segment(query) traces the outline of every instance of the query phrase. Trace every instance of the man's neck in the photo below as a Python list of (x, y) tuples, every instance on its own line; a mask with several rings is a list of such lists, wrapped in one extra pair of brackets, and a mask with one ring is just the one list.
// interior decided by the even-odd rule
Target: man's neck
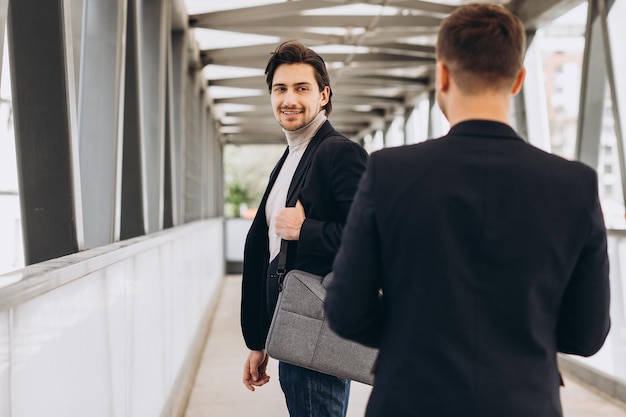
[(486, 93), (482, 94), (468, 96), (460, 94), (450, 98), (448, 102), (447, 115), (448, 120), (451, 126), (466, 120), (488, 120), (495, 121), (510, 125), (510, 103), (511, 97), (493, 93)]
[(291, 147), (299, 145), (310, 140), (317, 132), (322, 125), (327, 119), (326, 114), (324, 110), (321, 110), (313, 120), (306, 125), (294, 131), (288, 131), (283, 129), (289, 146)]

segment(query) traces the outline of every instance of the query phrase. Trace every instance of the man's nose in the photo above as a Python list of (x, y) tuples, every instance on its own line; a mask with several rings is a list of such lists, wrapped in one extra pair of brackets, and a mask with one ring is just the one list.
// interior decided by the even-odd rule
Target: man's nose
[(290, 89), (289, 89), (285, 92), (283, 104), (287, 106), (297, 105), (297, 100), (296, 95), (294, 90)]

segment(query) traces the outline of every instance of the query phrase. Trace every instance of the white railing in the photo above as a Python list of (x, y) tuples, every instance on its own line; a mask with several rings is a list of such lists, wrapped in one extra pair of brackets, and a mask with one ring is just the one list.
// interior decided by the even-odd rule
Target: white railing
[(104, 417), (158, 417), (172, 413), (195, 367), (194, 363), (204, 341), (209, 315), (224, 274), (223, 219), (213, 219), (187, 225), (41, 263), (0, 277), (0, 417), (77, 416)]

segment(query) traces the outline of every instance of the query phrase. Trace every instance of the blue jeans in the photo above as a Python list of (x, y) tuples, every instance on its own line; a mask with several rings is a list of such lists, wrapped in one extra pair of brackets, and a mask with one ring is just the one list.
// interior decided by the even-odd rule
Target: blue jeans
[(350, 387), (350, 381), (279, 361), (279, 378), (281, 387), (284, 393), (290, 417), (346, 417)]

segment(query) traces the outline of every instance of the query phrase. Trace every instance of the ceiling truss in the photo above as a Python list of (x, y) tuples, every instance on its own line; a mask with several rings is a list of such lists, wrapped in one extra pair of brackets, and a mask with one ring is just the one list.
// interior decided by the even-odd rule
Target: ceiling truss
[[(273, 4), (192, 15), (188, 20), (191, 27), (276, 37), (282, 41), (297, 39), (320, 53), (326, 62), (330, 73), (333, 92), (333, 109), (330, 120), (337, 129), (353, 140), (360, 141), (364, 136), (388, 125), (393, 118), (416, 104), (416, 100), (425, 97), (434, 85), (436, 33), (442, 19), (460, 5), (471, 1), (369, 0), (298, 0)], [(284, 136), (273, 117), (263, 71), (272, 52), (278, 44), (265, 42), (256, 45), (202, 50), (200, 54), (200, 65), (209, 69), (205, 72), (210, 88), (222, 88), (222, 93), (213, 99), (213, 108), (224, 142), (236, 144), (261, 143), (284, 143)], [(502, 4), (516, 12), (531, 26), (542, 20), (541, 16), (554, 13), (562, 7), (571, 7), (577, 0), (544, 0), (540, 1), (520, 0), (493, 1)], [(238, 67), (256, 70), (259, 76), (213, 76), (210, 66)], [(355, 13), (346, 13), (347, 8), (328, 9), (350, 5)]]

